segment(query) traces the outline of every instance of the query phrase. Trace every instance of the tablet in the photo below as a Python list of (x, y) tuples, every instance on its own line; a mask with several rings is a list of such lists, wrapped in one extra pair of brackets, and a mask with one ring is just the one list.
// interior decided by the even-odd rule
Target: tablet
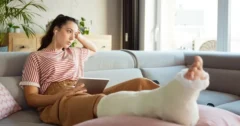
[(84, 78), (79, 78), (77, 84), (79, 84), (84, 83), (87, 90), (87, 93), (92, 94), (96, 94), (103, 93), (103, 89), (104, 90), (106, 86), (109, 81), (109, 79), (105, 78), (94, 78), (82, 77)]

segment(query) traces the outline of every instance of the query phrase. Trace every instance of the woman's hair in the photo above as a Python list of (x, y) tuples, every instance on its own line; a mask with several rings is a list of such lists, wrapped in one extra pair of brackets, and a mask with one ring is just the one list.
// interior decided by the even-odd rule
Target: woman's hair
[(41, 45), (39, 49), (38, 50), (38, 51), (43, 49), (47, 47), (52, 41), (53, 35), (54, 35), (53, 31), (56, 26), (59, 28), (60, 28), (69, 21), (76, 22), (74, 23), (78, 24), (78, 21), (75, 19), (71, 17), (62, 15), (61, 13), (60, 15), (59, 15), (54, 19), (50, 25), (50, 26), (47, 30), (47, 32), (43, 37), (41, 41)]

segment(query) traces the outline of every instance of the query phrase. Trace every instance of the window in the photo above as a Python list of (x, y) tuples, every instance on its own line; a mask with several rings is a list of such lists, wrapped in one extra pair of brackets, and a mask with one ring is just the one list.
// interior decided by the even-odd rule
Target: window
[(240, 18), (239, 14), (240, 10), (239, 6), (240, 4), (240, 0), (231, 0), (230, 8), (231, 18), (230, 22), (231, 22), (230, 43), (230, 51), (233, 52), (240, 52)]
[[(240, 19), (237, 15), (239, 11), (238, 5), (240, 5), (240, 0), (232, 0), (232, 5), (229, 1), (231, 0), (162, 0), (158, 1), (157, 12), (157, 23), (157, 28), (159, 29), (159, 33), (157, 33), (159, 39), (157, 45), (159, 50), (185, 50), (208, 51), (229, 51), (238, 50), (237, 45), (240, 47), (240, 38), (237, 34), (240, 27), (239, 23)], [(232, 22), (230, 22), (229, 17), (236, 15), (236, 16), (232, 18)], [(231, 8), (232, 14), (230, 14), (228, 10)], [(230, 30), (230, 23), (234, 29)], [(233, 35), (229, 33), (234, 32)], [(227, 41), (231, 39), (231, 42)]]

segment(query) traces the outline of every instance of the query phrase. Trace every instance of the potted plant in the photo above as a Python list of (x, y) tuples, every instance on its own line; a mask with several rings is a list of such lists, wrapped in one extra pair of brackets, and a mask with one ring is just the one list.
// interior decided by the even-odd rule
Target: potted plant
[(14, 24), (11, 22), (7, 24), (8, 26), (7, 30), (9, 33), (13, 33), (14, 31), (14, 26), (13, 28)]
[(21, 31), (19, 26), (15, 25), (16, 26), (13, 26), (15, 34), (16, 33), (20, 33)]
[(29, 1), (23, 0), (0, 0), (0, 30), (9, 28), (8, 23), (13, 21), (20, 22), (24, 22), (18, 25), (21, 26), (27, 37), (33, 36), (35, 35), (35, 31), (33, 29), (33, 25), (40, 27), (42, 29), (43, 29), (42, 26), (39, 25), (33, 22), (33, 18), (36, 16), (41, 16), (35, 11), (30, 11), (30, 7), (32, 9), (36, 9), (42, 11), (46, 11), (46, 10), (43, 4), (42, 5), (43, 0), (27, 0)]

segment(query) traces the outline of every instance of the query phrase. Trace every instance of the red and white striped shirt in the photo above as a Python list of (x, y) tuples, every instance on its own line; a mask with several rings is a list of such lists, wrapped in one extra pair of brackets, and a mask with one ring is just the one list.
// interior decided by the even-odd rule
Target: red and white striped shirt
[(24, 68), (22, 74), (22, 80), (19, 85), (22, 86), (26, 85), (30, 85), (38, 87), (40, 89), (40, 93), (43, 94), (51, 83), (54, 82), (58, 82), (66, 80), (76, 80), (80, 77), (84, 76), (84, 61), (88, 60), (89, 50), (85, 48), (81, 48), (75, 47), (77, 48), (68, 48), (63, 51), (63, 50), (56, 52), (52, 50), (50, 50), (44, 49), (40, 51), (32, 52), (28, 57), (24, 66)]

